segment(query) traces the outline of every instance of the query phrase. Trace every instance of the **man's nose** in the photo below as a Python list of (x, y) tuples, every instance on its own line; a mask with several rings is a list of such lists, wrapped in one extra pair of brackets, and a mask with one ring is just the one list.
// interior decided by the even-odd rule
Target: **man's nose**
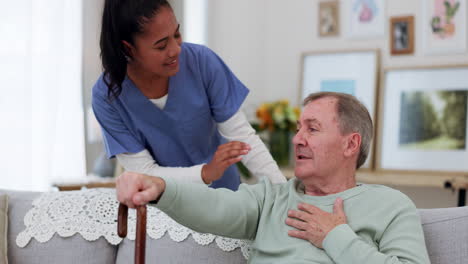
[(292, 142), (295, 145), (304, 145), (305, 140), (304, 139), (302, 134), (302, 130), (299, 129), (294, 136)]

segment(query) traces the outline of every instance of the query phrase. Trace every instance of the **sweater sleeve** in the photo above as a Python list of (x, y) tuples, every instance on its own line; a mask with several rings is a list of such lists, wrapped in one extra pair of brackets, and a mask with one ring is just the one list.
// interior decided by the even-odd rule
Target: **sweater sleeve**
[(156, 205), (160, 210), (164, 212), (179, 223), (198, 232), (207, 233), (234, 238), (243, 239), (252, 239), (255, 237), (265, 195), (265, 184), (249, 185), (241, 184), (238, 191), (235, 192), (225, 188), (215, 189), (202, 185), (179, 182), (167, 177), (162, 177), (166, 183), (166, 189)]
[(349, 225), (345, 224), (336, 227), (328, 234), (323, 242), (324, 251), (338, 264), (404, 264), (426, 264), (430, 263), (424, 239), (424, 235), (418, 213), (412, 202), (408, 200), (401, 208), (387, 227), (386, 227), (377, 247), (366, 242), (362, 239), (353, 231)]

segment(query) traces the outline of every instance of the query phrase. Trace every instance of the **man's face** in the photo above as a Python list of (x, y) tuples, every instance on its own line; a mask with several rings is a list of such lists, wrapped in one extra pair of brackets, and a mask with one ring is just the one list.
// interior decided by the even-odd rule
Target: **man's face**
[(296, 159), (295, 174), (297, 178), (303, 180), (310, 177), (326, 177), (336, 171), (339, 167), (344, 158), (345, 143), (346, 137), (341, 134), (339, 127), (339, 123), (336, 108), (337, 99), (330, 97), (325, 97), (309, 103), (304, 108), (298, 121), (297, 132), (293, 139), (293, 143), (295, 147), (295, 155)]

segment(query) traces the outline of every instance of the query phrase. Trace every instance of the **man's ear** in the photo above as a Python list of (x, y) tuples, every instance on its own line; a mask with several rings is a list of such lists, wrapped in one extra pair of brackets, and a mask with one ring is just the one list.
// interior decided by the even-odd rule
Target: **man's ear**
[(122, 40), (122, 42), (125, 52), (126, 55), (130, 57), (133, 57), (133, 53), (135, 52), (133, 52), (134, 48), (133, 45), (128, 42), (124, 40)]
[(361, 144), (361, 135), (358, 133), (352, 133), (347, 136), (346, 143), (344, 151), (344, 155), (347, 157), (350, 157), (359, 153)]

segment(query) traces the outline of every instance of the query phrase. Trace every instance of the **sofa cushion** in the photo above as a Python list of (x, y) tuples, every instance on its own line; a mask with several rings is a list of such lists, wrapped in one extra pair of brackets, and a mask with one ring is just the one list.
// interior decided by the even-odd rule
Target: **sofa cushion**
[(6, 195), (0, 195), (0, 263), (4, 263), (6, 264), (8, 263), (7, 254), (7, 241), (8, 219), (8, 196)]
[[(155, 240), (147, 236), (146, 243), (146, 259), (148, 263), (168, 263), (181, 264), (185, 263), (196, 264), (217, 264), (221, 263), (226, 264), (244, 264), (248, 262), (243, 256), (241, 250), (238, 248), (229, 252), (225, 252), (218, 247), (215, 242), (205, 246), (196, 243), (191, 236), (187, 237), (183, 242), (174, 242), (167, 233), (162, 238)], [(134, 257), (134, 241), (126, 239), (124, 239), (119, 246), (117, 255), (116, 264), (124, 264), (133, 263)]]
[(455, 208), (425, 209), (419, 210), (425, 236), (426, 244), (431, 262), (433, 264), (466, 264), (468, 259), (468, 207), (459, 207)]
[(48, 242), (42, 243), (32, 239), (25, 248), (21, 248), (16, 245), (16, 238), (20, 232), (25, 229), (24, 220), (24, 216), (31, 207), (33, 200), (41, 193), (9, 191), (0, 190), (0, 194), (6, 194), (10, 197), (9, 208), (8, 245), (8, 258), (11, 263), (33, 264), (38, 263), (49, 263), (53, 264), (58, 263), (114, 263), (117, 251), (117, 247), (110, 244), (103, 238), (91, 242), (84, 239), (79, 235), (65, 238), (55, 235)]

